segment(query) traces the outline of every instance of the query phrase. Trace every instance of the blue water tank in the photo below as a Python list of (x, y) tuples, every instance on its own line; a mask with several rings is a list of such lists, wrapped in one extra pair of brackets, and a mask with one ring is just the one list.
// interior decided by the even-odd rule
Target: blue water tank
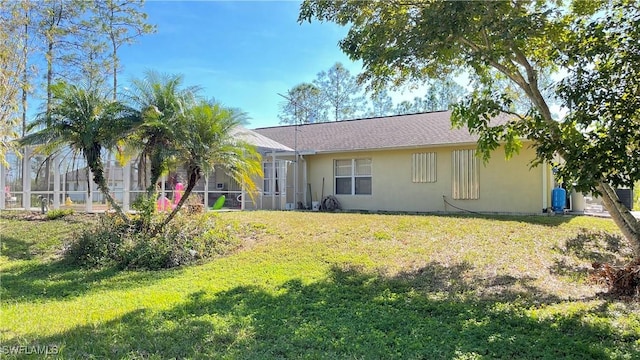
[(560, 187), (552, 189), (552, 208), (554, 212), (559, 213), (563, 213), (566, 202), (566, 190)]

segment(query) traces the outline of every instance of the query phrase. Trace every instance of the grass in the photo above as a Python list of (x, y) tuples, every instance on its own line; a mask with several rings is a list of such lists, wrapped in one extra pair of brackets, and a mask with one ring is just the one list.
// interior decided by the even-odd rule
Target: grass
[[(591, 261), (625, 262), (630, 255), (611, 220), (586, 217), (476, 217), (340, 214), (260, 211), (220, 213), (221, 218), (250, 225), (258, 235), (246, 238), (240, 251), (198, 266), (154, 272), (74, 269), (55, 257), (68, 235), (84, 225), (71, 220), (35, 221), (1, 218), (2, 250), (0, 269), (2, 274), (0, 340), (6, 353), (10, 346), (23, 346), (22, 353), (48, 346), (50, 358), (195, 359), (331, 358), (380, 359), (444, 358), (451, 359), (522, 358), (526, 359), (587, 358), (635, 359), (640, 355), (640, 306), (597, 295), (602, 288), (586, 280)], [(34, 356), (4, 354), (5, 358)]]

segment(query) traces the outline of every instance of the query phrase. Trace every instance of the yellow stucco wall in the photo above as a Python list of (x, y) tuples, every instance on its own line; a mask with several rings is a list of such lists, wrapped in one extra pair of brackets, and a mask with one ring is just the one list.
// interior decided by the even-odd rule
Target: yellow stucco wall
[[(457, 147), (433, 148), (328, 154), (308, 156), (308, 181), (311, 185), (314, 201), (321, 197), (324, 176), (324, 196), (334, 194), (334, 159), (372, 158), (372, 195), (336, 195), (344, 209), (377, 211), (446, 212), (454, 212), (459, 210), (445, 204), (443, 196), (453, 205), (470, 211), (504, 213), (541, 213), (544, 206), (550, 206), (551, 181), (552, 177), (548, 167), (538, 166), (530, 170), (529, 163), (535, 156), (534, 150), (523, 148), (520, 154), (506, 161), (502, 150), (496, 151), (486, 166), (480, 162), (480, 195), (478, 200), (452, 200), (452, 151), (456, 149), (471, 149), (474, 147)], [(412, 153), (437, 152), (437, 181), (433, 183), (412, 183)], [(547, 184), (543, 187), (543, 178)], [(543, 197), (548, 201), (545, 205)], [(548, 172), (543, 176), (544, 171)]]

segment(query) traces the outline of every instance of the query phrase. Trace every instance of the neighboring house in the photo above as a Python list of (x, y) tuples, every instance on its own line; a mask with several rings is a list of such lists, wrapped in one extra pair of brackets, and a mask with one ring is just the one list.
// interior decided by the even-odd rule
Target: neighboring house
[[(374, 211), (453, 212), (466, 210), (487, 213), (540, 213), (550, 206), (550, 197), (554, 181), (549, 166), (530, 167), (536, 152), (525, 143), (519, 154), (506, 161), (503, 150), (496, 151), (486, 165), (475, 155), (477, 137), (470, 135), (466, 128), (452, 129), (449, 111), (436, 112), (321, 123), (260, 128), (253, 131), (294, 150), (273, 150), (264, 152), (264, 168), (263, 195), (255, 206), (264, 209), (306, 208), (326, 195), (335, 195), (344, 209)], [(503, 117), (495, 121), (509, 120)]]

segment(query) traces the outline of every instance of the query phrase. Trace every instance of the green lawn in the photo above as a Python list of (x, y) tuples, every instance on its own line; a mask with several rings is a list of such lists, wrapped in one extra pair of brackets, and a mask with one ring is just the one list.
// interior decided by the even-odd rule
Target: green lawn
[[(341, 214), (261, 211), (220, 213), (223, 219), (251, 224), (256, 234), (245, 238), (241, 250), (203, 265), (156, 272), (72, 269), (55, 258), (67, 236), (83, 226), (82, 221), (28, 221), (0, 218), (2, 279), (0, 332), (1, 350), (37, 351), (37, 346), (55, 353), (50, 358), (151, 359), (184, 358), (247, 358), (448, 359), (523, 358), (527, 359), (588, 358), (640, 359), (640, 304), (613, 300), (597, 295), (603, 288), (588, 282), (587, 270), (593, 261), (626, 261), (629, 253), (611, 220), (583, 217), (462, 217)], [(41, 355), (20, 355), (29, 358)]]

